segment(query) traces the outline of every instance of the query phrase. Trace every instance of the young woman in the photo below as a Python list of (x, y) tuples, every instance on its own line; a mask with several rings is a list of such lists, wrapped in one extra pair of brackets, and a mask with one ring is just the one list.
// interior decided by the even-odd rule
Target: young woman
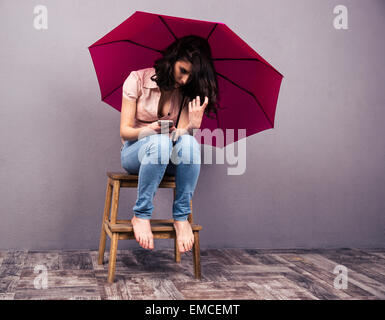
[[(129, 173), (139, 175), (136, 205), (133, 207), (134, 215), (132, 222), (135, 238), (144, 249), (154, 249), (154, 243), (150, 225), (151, 216), (154, 208), (153, 199), (160, 182), (165, 174), (175, 175), (176, 185), (176, 195), (173, 205), (174, 226), (176, 231), (178, 248), (181, 253), (192, 249), (194, 239), (191, 226), (187, 219), (190, 212), (190, 201), (194, 192), (200, 171), (200, 145), (192, 134), (194, 129), (200, 128), (204, 112), (209, 118), (212, 111), (216, 115), (216, 102), (218, 98), (217, 82), (214, 67), (212, 63), (210, 46), (204, 38), (192, 35), (178, 39), (162, 52), (162, 58), (156, 60), (153, 68), (148, 68), (132, 71), (123, 84), (123, 93), (121, 113), (120, 134), (123, 145), (121, 149), (121, 165)], [(157, 124), (159, 120), (173, 120), (174, 125), (165, 131)], [(171, 160), (178, 158), (175, 164)]]

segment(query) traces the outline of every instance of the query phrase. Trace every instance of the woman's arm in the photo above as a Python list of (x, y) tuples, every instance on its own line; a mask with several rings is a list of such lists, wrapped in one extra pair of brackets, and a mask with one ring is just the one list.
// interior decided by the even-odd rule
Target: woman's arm
[(136, 128), (133, 128), (135, 115), (136, 113), (136, 107), (137, 101), (132, 99), (127, 99), (123, 96), (122, 101), (121, 115), (120, 128), (120, 137), (124, 139), (125, 140), (136, 140), (139, 134), (140, 129)]
[(189, 106), (185, 105), (181, 112), (178, 125), (177, 128), (179, 129), (183, 129), (187, 130), (189, 134), (190, 134), (194, 133), (192, 132), (193, 128), (190, 126), (189, 121), (189, 114), (188, 107)]
[(193, 135), (193, 128), (190, 123), (189, 116), (189, 109), (187, 105), (185, 105), (182, 109), (179, 120), (177, 128), (172, 133), (171, 131), (170, 136), (173, 141), (177, 141), (179, 137), (180, 136), (186, 134)]
[(137, 100), (133, 99), (127, 99), (123, 96), (122, 101), (121, 115), (120, 130), (120, 137), (125, 140), (138, 140), (139, 135), (143, 137), (149, 134), (153, 134), (158, 132), (160, 129), (156, 121), (154, 124), (154, 122), (145, 127), (137, 128), (133, 128), (135, 120), (136, 108), (137, 104)]

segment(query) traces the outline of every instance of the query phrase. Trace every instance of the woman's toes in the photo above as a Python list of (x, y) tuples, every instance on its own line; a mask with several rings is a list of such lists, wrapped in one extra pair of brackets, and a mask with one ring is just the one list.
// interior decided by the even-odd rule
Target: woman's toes
[(149, 247), (149, 249), (153, 250), (154, 248), (154, 243), (153, 238), (150, 238)]
[(146, 249), (147, 244), (147, 240), (145, 236), (144, 238), (143, 236), (142, 247)]
[(144, 247), (144, 239), (141, 237), (139, 237), (139, 245), (142, 247)]
[(182, 254), (183, 253), (185, 252), (184, 243), (183, 242), (179, 242), (179, 250)]

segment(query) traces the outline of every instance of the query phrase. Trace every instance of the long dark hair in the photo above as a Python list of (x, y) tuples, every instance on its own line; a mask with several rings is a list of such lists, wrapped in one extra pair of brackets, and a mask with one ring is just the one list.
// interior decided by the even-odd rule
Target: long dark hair
[(156, 60), (154, 66), (156, 73), (151, 79), (156, 82), (159, 87), (165, 91), (174, 89), (175, 82), (174, 75), (174, 65), (179, 60), (189, 61), (192, 65), (191, 74), (186, 84), (180, 87), (182, 94), (191, 101), (198, 96), (200, 96), (201, 105), (207, 95), (208, 99), (208, 105), (206, 106), (205, 113), (209, 118), (211, 113), (215, 114), (215, 118), (217, 118), (217, 110), (219, 106), (217, 102), (219, 100), (218, 93), (218, 85), (214, 66), (212, 60), (210, 45), (206, 39), (195, 35), (189, 35), (178, 39), (162, 51), (162, 57)]

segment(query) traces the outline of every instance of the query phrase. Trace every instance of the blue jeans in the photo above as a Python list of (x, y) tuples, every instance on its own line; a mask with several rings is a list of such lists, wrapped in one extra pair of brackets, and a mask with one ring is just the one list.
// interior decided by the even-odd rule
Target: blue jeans
[(130, 174), (138, 174), (138, 180), (137, 199), (133, 209), (135, 216), (144, 219), (151, 219), (152, 213), (154, 208), (153, 201), (156, 191), (165, 173), (175, 176), (176, 188), (176, 192), (175, 199), (173, 203), (173, 216), (174, 220), (183, 221), (187, 220), (190, 213), (191, 213), (190, 204), (196, 186), (200, 171), (201, 159), (201, 152), (200, 145), (192, 135), (188, 134), (182, 134), (174, 144), (171, 138), (166, 134), (153, 134), (134, 141), (126, 141), (121, 149), (121, 166)]

